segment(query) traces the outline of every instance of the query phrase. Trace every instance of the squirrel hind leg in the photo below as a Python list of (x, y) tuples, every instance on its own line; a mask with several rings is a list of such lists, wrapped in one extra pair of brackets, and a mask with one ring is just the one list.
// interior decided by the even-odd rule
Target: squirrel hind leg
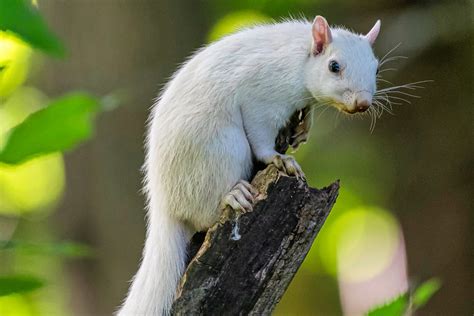
[(254, 202), (258, 192), (250, 183), (244, 180), (240, 180), (223, 198), (220, 205), (221, 209), (223, 209), (228, 206), (236, 211), (244, 212), (243, 213), (252, 211)]

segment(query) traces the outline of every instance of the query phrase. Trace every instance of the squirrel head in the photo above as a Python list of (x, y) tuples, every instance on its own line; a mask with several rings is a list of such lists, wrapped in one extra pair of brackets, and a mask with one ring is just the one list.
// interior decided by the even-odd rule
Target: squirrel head
[(365, 112), (371, 105), (373, 96), (376, 91), (376, 78), (378, 70), (378, 61), (373, 52), (372, 47), (380, 30), (380, 19), (376, 22), (372, 29), (365, 35), (356, 34), (341, 28), (330, 28), (325, 18), (317, 15), (312, 26), (312, 42), (311, 51), (306, 69), (305, 80), (306, 87), (317, 101), (329, 104), (347, 113)]

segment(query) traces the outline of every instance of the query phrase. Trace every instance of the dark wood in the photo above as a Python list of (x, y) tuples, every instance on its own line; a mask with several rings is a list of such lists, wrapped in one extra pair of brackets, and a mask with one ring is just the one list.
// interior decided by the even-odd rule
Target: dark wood
[[(258, 201), (254, 207), (254, 211), (243, 214), (237, 213), (228, 208), (224, 211), (220, 221), (209, 230), (202, 241), (203, 233), (196, 235), (191, 247), (199, 249), (189, 264), (178, 289), (178, 295), (172, 310), (172, 315), (269, 315), (283, 295), (285, 291), (305, 257), (337, 198), (339, 186), (338, 181), (321, 190), (310, 188), (304, 181), (282, 174), (274, 165), (270, 165), (253, 177), (252, 185), (259, 191)], [(287, 127), (280, 135), (277, 144), (280, 142), (279, 150), (284, 152), (289, 146), (281, 143), (291, 139), (291, 129)], [(294, 115), (292, 121), (299, 117)]]

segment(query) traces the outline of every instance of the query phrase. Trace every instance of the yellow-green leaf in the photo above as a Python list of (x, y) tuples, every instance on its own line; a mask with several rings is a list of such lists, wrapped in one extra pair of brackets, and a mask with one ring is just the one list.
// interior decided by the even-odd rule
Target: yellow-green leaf
[(430, 298), (438, 291), (441, 286), (441, 282), (440, 280), (436, 278), (432, 278), (420, 285), (414, 292), (412, 297), (412, 301), (415, 308), (419, 308), (425, 305)]
[(99, 109), (99, 102), (96, 98), (84, 93), (73, 93), (53, 101), (50, 105), (45, 108), (33, 113), (29, 116), (21, 123), (11, 129), (8, 133), (9, 135), (5, 145), (0, 151), (0, 162), (11, 164), (15, 164), (20, 163), (37, 156), (54, 152), (70, 150), (81, 142), (91, 138), (93, 131), (93, 126), (92, 122), (95, 114)]
[(368, 312), (366, 316), (403, 316), (407, 310), (408, 304), (408, 295), (405, 293), (382, 305), (378, 306)]

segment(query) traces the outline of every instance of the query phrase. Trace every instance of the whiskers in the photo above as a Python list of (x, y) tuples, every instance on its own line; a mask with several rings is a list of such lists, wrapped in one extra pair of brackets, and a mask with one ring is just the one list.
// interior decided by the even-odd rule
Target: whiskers
[(394, 61), (408, 58), (405, 56), (389, 56), (400, 46), (401, 42), (384, 54), (379, 63), (379, 71), (376, 78), (377, 84), (381, 83), (391, 85), (391, 86), (377, 90), (374, 95), (372, 105), (364, 114), (368, 115), (370, 118), (370, 131), (373, 132), (377, 121), (385, 111), (393, 116), (393, 105), (411, 104), (409, 98), (420, 98), (420, 96), (414, 93), (415, 90), (424, 88), (424, 84), (432, 82), (434, 80), (425, 80), (408, 83), (400, 85), (395, 85), (391, 82), (381, 77), (382, 73), (390, 71), (396, 71), (396, 68), (383, 68), (383, 66)]
[(420, 96), (414, 93), (415, 90), (424, 88), (423, 84), (433, 82), (433, 80), (424, 80), (400, 85), (393, 85), (389, 87), (377, 90), (373, 98), (372, 107), (369, 107), (368, 112), (371, 118), (371, 123), (370, 128), (372, 132), (375, 127), (377, 119), (381, 117), (384, 112), (386, 112), (393, 115), (393, 105), (411, 104), (410, 98), (420, 98)]

